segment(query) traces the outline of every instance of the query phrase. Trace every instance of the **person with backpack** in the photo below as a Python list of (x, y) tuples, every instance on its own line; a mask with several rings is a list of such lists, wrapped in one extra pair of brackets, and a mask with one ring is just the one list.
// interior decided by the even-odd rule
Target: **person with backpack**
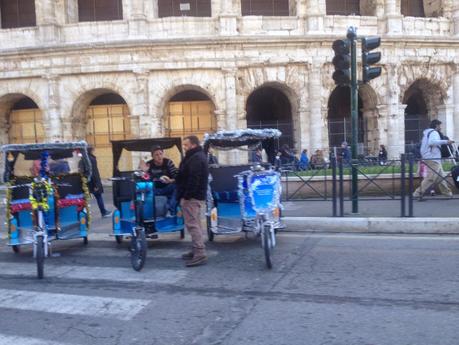
[(421, 198), (425, 192), (430, 190), (438, 185), (441, 193), (447, 197), (452, 198), (452, 192), (444, 178), (446, 173), (443, 171), (441, 159), (442, 159), (441, 148), (442, 145), (449, 145), (455, 142), (450, 140), (441, 139), (440, 135), (441, 125), (441, 121), (435, 119), (430, 122), (430, 128), (424, 130), (421, 145), (421, 155), (427, 168), (427, 176), (423, 180), (420, 186), (413, 192), (413, 197)]

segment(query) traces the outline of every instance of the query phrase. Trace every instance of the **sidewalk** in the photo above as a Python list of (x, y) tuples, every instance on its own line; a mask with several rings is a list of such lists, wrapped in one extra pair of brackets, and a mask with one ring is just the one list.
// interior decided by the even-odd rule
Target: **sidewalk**
[[(352, 205), (350, 199), (345, 199), (344, 210), (344, 217), (332, 217), (332, 200), (324, 201), (295, 201), (283, 202), (283, 219), (287, 227), (286, 231), (317, 232), (349, 232), (372, 233), (453, 234), (459, 234), (459, 195), (454, 199), (447, 199), (441, 196), (426, 197), (424, 201), (413, 200), (414, 218), (400, 218), (401, 201), (388, 199), (382, 200), (373, 200), (363, 198), (359, 200), (359, 212), (356, 216), (351, 213)], [(104, 198), (108, 208), (113, 209), (111, 187), (105, 187)], [(408, 201), (405, 208), (408, 215)], [(94, 209), (97, 215), (98, 210)]]
[[(440, 197), (427, 198), (423, 201), (413, 201), (414, 218), (404, 218), (400, 217), (401, 200), (359, 200), (359, 213), (354, 216), (351, 212), (352, 202), (345, 199), (344, 212), (344, 217), (332, 217), (332, 201), (296, 201), (284, 202), (284, 219), (289, 231), (348, 232), (379, 233), (446, 234), (459, 234), (459, 199), (448, 199)], [(408, 203), (406, 205), (408, 214)]]

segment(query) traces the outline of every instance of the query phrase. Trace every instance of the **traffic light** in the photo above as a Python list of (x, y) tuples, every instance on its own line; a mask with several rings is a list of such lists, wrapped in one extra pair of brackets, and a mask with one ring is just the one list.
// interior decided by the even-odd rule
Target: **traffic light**
[(362, 37), (362, 79), (364, 84), (371, 80), (380, 76), (382, 71), (382, 67), (369, 67), (372, 65), (380, 61), (381, 59), (381, 52), (369, 52), (372, 50), (379, 47), (381, 43), (381, 37)]
[(334, 41), (332, 47), (335, 53), (335, 55), (332, 61), (335, 68), (335, 72), (334, 72), (332, 77), (336, 85), (349, 85), (351, 80), (350, 71), (351, 64), (350, 49), (351, 45), (351, 41), (347, 39), (343, 39)]

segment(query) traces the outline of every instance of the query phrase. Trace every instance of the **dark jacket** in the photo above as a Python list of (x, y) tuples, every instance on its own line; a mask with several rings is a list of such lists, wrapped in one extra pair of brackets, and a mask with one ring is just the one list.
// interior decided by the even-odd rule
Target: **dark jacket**
[(179, 201), (182, 197), (187, 200), (191, 199), (204, 200), (206, 199), (207, 188), (208, 184), (208, 163), (207, 158), (201, 146), (199, 146), (186, 152), (185, 156), (181, 163), (180, 162), (179, 171), (176, 179), (177, 187), (177, 198)]
[(101, 180), (100, 174), (98, 169), (96, 157), (93, 155), (88, 153), (92, 168), (92, 175), (91, 179), (88, 184), (90, 192), (93, 193), (100, 194), (104, 192)]

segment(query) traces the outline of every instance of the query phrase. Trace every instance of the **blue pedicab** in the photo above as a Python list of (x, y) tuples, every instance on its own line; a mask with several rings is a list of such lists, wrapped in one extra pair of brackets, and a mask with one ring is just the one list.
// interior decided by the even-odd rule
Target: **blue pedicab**
[(153, 147), (159, 146), (165, 150), (176, 147), (181, 157), (182, 153), (181, 138), (159, 138), (157, 139), (140, 139), (112, 141), (113, 159), (113, 201), (116, 208), (112, 216), (113, 226), (113, 233), (118, 244), (122, 243), (124, 237), (130, 238), (131, 263), (134, 270), (140, 271), (145, 263), (147, 252), (147, 238), (153, 239), (158, 238), (158, 234), (166, 233), (179, 232), (181, 240), (185, 237), (182, 213), (179, 206), (175, 216), (167, 216), (167, 197), (155, 195), (155, 184), (148, 175), (142, 171), (120, 171), (120, 164), (121, 157), (123, 152), (149, 153)]
[(12, 247), (14, 252), (18, 253), (22, 245), (33, 245), (33, 254), (37, 264), (37, 275), (40, 280), (44, 275), (44, 259), (51, 254), (51, 241), (82, 238), (85, 246), (88, 242), (89, 216), (89, 202), (90, 198), (87, 184), (91, 174), (91, 165), (87, 152), (87, 142), (71, 142), (67, 143), (20, 144), (3, 145), (1, 149), (5, 158), (5, 169), (3, 178), (6, 183), (6, 224), (8, 231), (8, 245)]
[[(271, 164), (256, 162), (252, 164), (243, 164), (227, 166), (210, 166), (209, 190), (207, 201), (207, 229), (209, 241), (213, 241), (215, 235), (224, 234), (233, 234), (243, 232), (251, 232), (260, 237), (267, 267), (272, 269), (272, 251), (276, 243), (275, 233), (284, 227), (281, 221), (281, 181), (280, 174), (272, 168)], [(263, 147), (266, 151), (269, 158), (274, 159), (275, 140), (280, 137), (281, 132), (275, 129), (256, 130), (248, 129), (235, 131), (221, 131), (214, 134), (206, 135), (204, 142), (204, 150), (208, 153), (210, 148), (227, 150), (235, 149)]]

